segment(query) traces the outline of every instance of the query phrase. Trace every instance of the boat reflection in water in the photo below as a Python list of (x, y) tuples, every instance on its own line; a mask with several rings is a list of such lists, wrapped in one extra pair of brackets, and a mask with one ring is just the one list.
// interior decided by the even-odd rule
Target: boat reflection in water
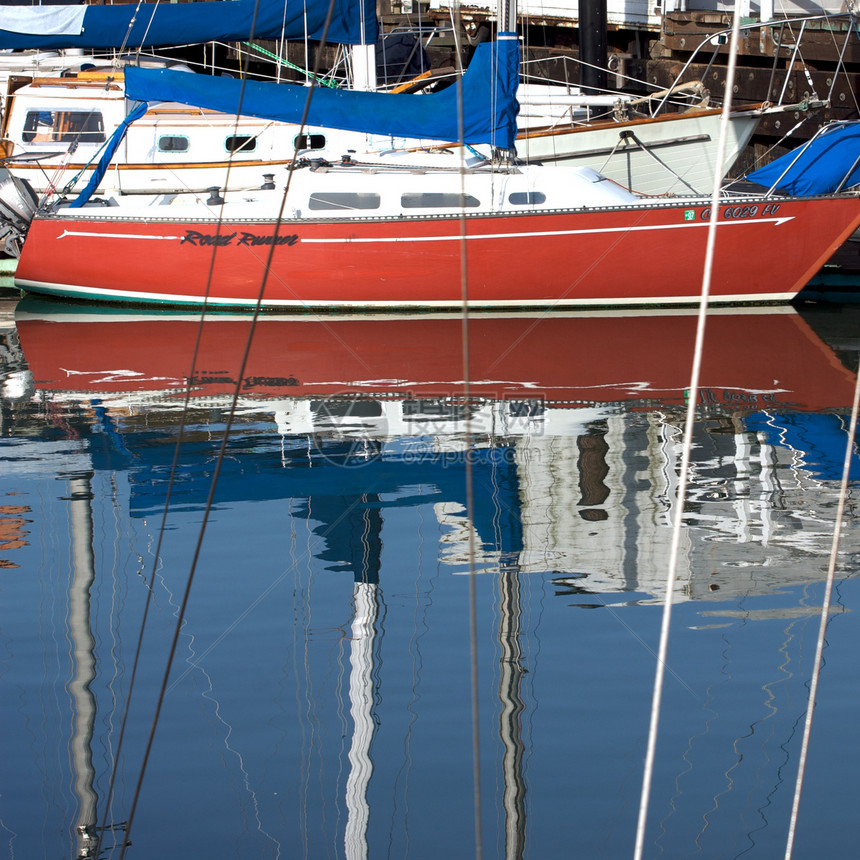
[[(17, 315), (19, 337), (39, 391), (54, 403), (98, 399), (97, 411), (131, 447), (144, 421), (148, 448), (134, 454), (133, 512), (159, 511), (173, 446), (151, 447), (155, 414), (164, 443), (173, 443), (187, 394), (194, 433), (182, 445), (177, 503), (205, 502), (218, 435), (198, 438), (202, 427), (221, 419), (236, 391), (239, 412), (215, 499), (338, 497), (323, 532), (342, 516), (344, 496), (379, 495), (419, 486), (434, 494), (437, 515), (449, 528), (443, 559), (454, 565), (466, 563), (467, 534), (477, 529), (480, 569), (514, 565), (521, 571), (585, 574), (580, 587), (661, 592), (696, 322), (693, 312), (624, 315), (474, 317), (469, 323), (469, 379), (462, 365), (462, 321), (456, 317), (261, 318), (252, 334), (248, 317), (209, 316), (201, 327), (197, 316), (94, 315), (75, 307), (26, 300)], [(810, 480), (839, 478), (846, 439), (842, 413), (850, 407), (855, 376), (794, 309), (718, 311), (709, 319), (700, 386), (701, 413), (693, 457), (696, 475), (689, 499), (687, 568), (678, 597), (696, 593), (694, 537), (736, 544), (748, 563), (754, 546), (769, 554), (825, 547), (829, 524), (797, 519), (781, 534), (773, 519)], [(464, 465), (470, 459), (480, 486), (472, 524), (466, 518)], [(730, 588), (732, 579), (709, 569), (705, 591)], [(505, 497), (490, 507), (481, 503), (490, 487)], [(240, 364), (250, 337), (246, 366)]]
[[(494, 742), (481, 716), (484, 832), (495, 856), (559, 856), (560, 847), (630, 853), (653, 666), (658, 603), (664, 591), (696, 320), (694, 312), (474, 317), (468, 323), (468, 367), (463, 364), (463, 321), (457, 317), (261, 318), (252, 331), (249, 317), (116, 314), (26, 299), (16, 311), (17, 330), (47, 434), (63, 431), (96, 476), (111, 476), (113, 517), (126, 505), (136, 553), (149, 559), (171, 486), (161, 565), (151, 587), (165, 600), (165, 630), (188, 570), (234, 393), (237, 405), (214, 497), (209, 555), (189, 607), (186, 665), (173, 685), (185, 695), (163, 740), (224, 822), (189, 817), (174, 826), (216, 846), (232, 819), (206, 788), (211, 766), (193, 737), (203, 710), (240, 795), (248, 851), (276, 853), (303, 840), (305, 857), (331, 846), (336, 856), (365, 857), (390, 845), (403, 857), (408, 846), (473, 845), (466, 579), (458, 575), (478, 571), (479, 666), (494, 679), (492, 702), (481, 680), (481, 707), (495, 714)], [(690, 608), (676, 671), (679, 713), (689, 712), (689, 694), (707, 699), (707, 721), (725, 707), (724, 740), (734, 759), (700, 741), (696, 769), (675, 749), (701, 732), (702, 714), (673, 718), (654, 837), (673, 857), (703, 839), (781, 841), (791, 792), (775, 751), (789, 748), (812, 652), (796, 646), (786, 675), (786, 643), (809, 614), (807, 591), (825, 576), (858, 351), (851, 341), (832, 346), (816, 332), (819, 320), (784, 309), (720, 310), (709, 317), (675, 601)], [(720, 653), (737, 618), (767, 620), (780, 628), (755, 667), (737, 671), (737, 685), (751, 684), (754, 708), (775, 716), (771, 747), (759, 739), (760, 754), (773, 761), (760, 797), (771, 796), (775, 828), (746, 822), (748, 795), (761, 780), (761, 759), (740, 769), (739, 741), (754, 719), (714, 693), (725, 667), (703, 644), (718, 636)], [(571, 626), (570, 606), (643, 612), (618, 625), (588, 612)], [(776, 676), (792, 688), (762, 705), (754, 696)], [(735, 813), (699, 832), (701, 817), (714, 804)], [(683, 794), (676, 783), (688, 769), (698, 775), (695, 791)], [(711, 781), (734, 766), (737, 791)], [(857, 552), (857, 534), (844, 533), (843, 558)], [(170, 800), (151, 799), (150, 814), (163, 816)], [(341, 571), (352, 581), (348, 596), (332, 574)], [(563, 823), (574, 792), (580, 812)], [(136, 846), (151, 841), (142, 827), (131, 837)], [(292, 592), (285, 603), (273, 599), (280, 587)], [(302, 748), (284, 754), (299, 732)], [(584, 735), (567, 737), (574, 720)]]

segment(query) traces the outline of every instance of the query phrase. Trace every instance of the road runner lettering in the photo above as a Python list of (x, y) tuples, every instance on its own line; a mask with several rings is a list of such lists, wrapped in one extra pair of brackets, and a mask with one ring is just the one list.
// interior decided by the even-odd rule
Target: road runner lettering
[(197, 246), (226, 246), (234, 244), (234, 239), (236, 245), (260, 246), (282, 245), (293, 246), (298, 242), (297, 234), (274, 235), (256, 234), (248, 232), (217, 234), (208, 234), (197, 231), (187, 230), (185, 235), (181, 240), (180, 244), (191, 244)]
[(293, 246), (298, 240), (298, 236), (295, 234), (273, 236), (252, 234), (253, 233), (242, 232), (237, 243), (239, 245), (284, 245)]
[(216, 372), (204, 372), (193, 375), (188, 381), (189, 385), (203, 385), (220, 384), (235, 385), (235, 380), (228, 375)]
[(266, 387), (291, 387), (300, 385), (299, 381), (293, 376), (285, 378), (283, 377), (253, 376), (243, 378), (243, 388)]
[[(270, 376), (248, 376), (241, 379), (243, 389), (266, 387), (274, 388), (299, 386), (301, 384), (297, 378), (291, 375), (290, 377)], [(214, 371), (202, 371), (191, 376), (187, 381), (191, 386), (214, 385), (225, 385), (236, 386), (236, 380), (226, 372)]]
[(201, 246), (223, 246), (230, 245), (235, 237), (237, 233), (225, 234), (206, 234), (188, 230), (179, 244), (189, 244)]

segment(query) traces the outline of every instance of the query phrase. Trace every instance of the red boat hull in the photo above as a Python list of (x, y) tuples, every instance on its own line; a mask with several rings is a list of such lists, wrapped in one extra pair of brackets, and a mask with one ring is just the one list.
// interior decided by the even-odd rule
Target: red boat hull
[[(684, 408), (696, 335), (696, 314), (677, 312), (629, 313), (605, 312), (577, 315), (481, 315), (469, 321), (469, 370), (463, 368), (462, 321), (455, 316), (358, 316), (326, 319), (265, 317), (252, 326), (250, 319), (211, 314), (201, 326), (198, 316), (142, 315), (119, 313), (76, 315), (72, 306), (55, 308), (30, 299), (19, 306), (16, 324), (23, 352), (39, 390), (107, 398), (117, 393), (158, 392), (165, 402), (182, 402), (188, 392), (194, 401), (239, 395), (254, 400), (351, 397), (391, 399), (469, 397), (492, 400), (532, 400), (558, 406), (617, 403)], [(729, 309), (709, 315), (702, 363), (700, 400), (703, 407), (732, 414), (763, 409), (818, 411), (851, 407), (855, 377), (797, 313), (790, 309)]]
[[(205, 301), (225, 307), (253, 307), (260, 298), (263, 308), (317, 309), (452, 308), (467, 303), (476, 308), (686, 304), (699, 301), (710, 218), (707, 208), (675, 203), (650, 207), (484, 216), (305, 220), (198, 221), (181, 219), (117, 218), (110, 208), (38, 217), (32, 223), (16, 273), (16, 285), (31, 292), (113, 301), (198, 305)], [(749, 201), (721, 207), (710, 296), (717, 302), (788, 301), (802, 288), (841, 243), (860, 225), (860, 205), (855, 197)]]

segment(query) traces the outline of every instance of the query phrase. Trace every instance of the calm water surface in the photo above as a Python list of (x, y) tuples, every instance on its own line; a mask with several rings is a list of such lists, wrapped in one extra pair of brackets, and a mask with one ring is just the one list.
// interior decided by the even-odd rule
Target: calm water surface
[[(0, 858), (73, 857), (87, 847), (101, 856), (151, 858), (458, 858), (483, 857), (626, 858), (633, 854), (696, 320), (688, 313), (473, 318), (469, 326), (470, 372), (464, 373), (460, 319), (263, 319), (243, 365), (248, 319), (108, 314), (27, 300), (2, 318), (2, 437), (0, 441), (0, 708), (3, 742), (0, 794)], [(671, 646), (644, 853), (647, 858), (781, 858), (785, 849), (860, 343), (858, 309), (719, 311), (709, 321), (672, 619)], [(860, 461), (855, 457), (794, 856), (855, 858), (860, 747), (854, 740), (860, 696), (857, 488)], [(142, 782), (142, 765), (162, 686), (166, 690)]]

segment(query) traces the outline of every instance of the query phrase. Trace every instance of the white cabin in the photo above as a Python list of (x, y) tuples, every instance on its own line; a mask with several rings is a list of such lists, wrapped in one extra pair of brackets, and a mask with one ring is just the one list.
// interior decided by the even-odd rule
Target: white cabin
[[(100, 187), (106, 190), (134, 193), (202, 191), (214, 186), (236, 188), (260, 187), (269, 171), (289, 163), (297, 142), (300, 149), (321, 150), (331, 145), (331, 132), (309, 130), (297, 141), (298, 127), (249, 117), (238, 117), (175, 104), (157, 104), (130, 126)], [(50, 187), (61, 190), (74, 178), (76, 190), (82, 188), (109, 138), (125, 118), (131, 106), (125, 95), (123, 70), (99, 68), (66, 77), (38, 78), (15, 91), (9, 100), (2, 132), (8, 167), (14, 175), (27, 180), (40, 194)]]

